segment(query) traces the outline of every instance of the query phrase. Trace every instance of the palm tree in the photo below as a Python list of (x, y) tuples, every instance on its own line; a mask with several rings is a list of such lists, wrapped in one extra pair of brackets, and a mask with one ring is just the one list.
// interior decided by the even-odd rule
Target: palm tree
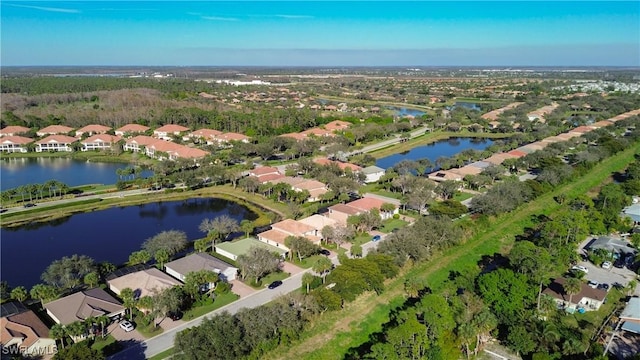
[(108, 316), (104, 315), (102, 315), (95, 318), (95, 322), (101, 325), (101, 337), (104, 338), (105, 336), (105, 323), (106, 325), (109, 321), (110, 320)]
[(63, 325), (59, 324), (55, 324), (51, 327), (50, 331), (50, 335), (55, 339), (53, 340), (60, 340), (63, 350), (64, 348), (64, 338), (66, 337), (67, 333), (66, 329)]
[(572, 304), (572, 299), (573, 295), (579, 293), (581, 289), (582, 285), (582, 283), (579, 279), (575, 278), (566, 278), (563, 287), (566, 293), (569, 294), (570, 298), (569, 300), (569, 304)]
[(326, 274), (332, 269), (333, 265), (333, 264), (330, 259), (326, 257), (323, 257), (318, 259), (312, 268), (313, 271), (320, 274), (324, 284), (325, 282)]
[(124, 288), (120, 293), (119, 295), (123, 302), (123, 306), (129, 311), (129, 319), (132, 320), (132, 309), (136, 306), (136, 302), (135, 295), (132, 289), (130, 288)]
[(475, 347), (474, 352), (477, 356), (480, 346), (487, 340), (482, 338), (486, 338), (490, 332), (498, 326), (498, 322), (495, 316), (489, 311), (489, 310), (485, 309), (480, 312), (474, 317), (473, 322), (477, 331), (476, 347)]
[(306, 293), (308, 294), (310, 290), (310, 286), (312, 282), (313, 284), (314, 277), (312, 274), (307, 272), (308, 273), (304, 273), (302, 277), (302, 284), (306, 286)]

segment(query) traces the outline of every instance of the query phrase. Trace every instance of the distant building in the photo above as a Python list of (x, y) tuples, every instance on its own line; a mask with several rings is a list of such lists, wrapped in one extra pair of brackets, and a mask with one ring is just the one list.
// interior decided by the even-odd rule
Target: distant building
[(30, 138), (19, 136), (11, 135), (13, 136), (5, 136), (0, 138), (0, 151), (2, 152), (13, 153), (17, 152), (24, 153), (28, 152), (27, 145), (34, 142), (34, 140)]
[(127, 124), (115, 130), (115, 135), (120, 136), (128, 136), (145, 133), (146, 131), (150, 129), (149, 127), (137, 124)]
[(49, 135), (66, 134), (70, 133), (74, 129), (72, 128), (67, 126), (59, 125), (51, 125), (39, 130), (36, 132), (37, 136), (41, 137)]
[(30, 131), (30, 129), (26, 127), (20, 126), (7, 126), (7, 127), (0, 129), (0, 137), (9, 136), (14, 136), (22, 134), (24, 134)]
[(96, 134), (104, 134), (110, 130), (112, 129), (110, 127), (96, 124), (91, 124), (93, 125), (88, 125), (76, 130), (75, 135), (76, 137), (80, 137), (84, 135), (84, 134), (88, 134), (90, 136)]

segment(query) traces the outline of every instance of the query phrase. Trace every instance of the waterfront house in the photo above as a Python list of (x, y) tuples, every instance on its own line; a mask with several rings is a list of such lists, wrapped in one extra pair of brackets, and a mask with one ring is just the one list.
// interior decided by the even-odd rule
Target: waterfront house
[(139, 269), (135, 268), (126, 268), (107, 277), (107, 282), (109, 289), (119, 296), (123, 289), (128, 288), (132, 289), (136, 300), (146, 296), (153, 296), (155, 292), (160, 292), (164, 290), (182, 284), (167, 274), (154, 267), (146, 269)]
[[(238, 273), (238, 269), (229, 264), (206, 253), (196, 253), (170, 262), (165, 265), (165, 270), (168, 274), (181, 281), (184, 282), (186, 277), (189, 273), (204, 270), (212, 271), (218, 274), (221, 280), (229, 282), (235, 279)], [(214, 284), (208, 284), (207, 289), (214, 287)]]
[(384, 169), (377, 166), (369, 166), (364, 168), (360, 171), (365, 175), (365, 179), (364, 182), (367, 183), (373, 183), (379, 181), (385, 173)]
[(30, 129), (26, 127), (20, 126), (7, 126), (7, 127), (0, 129), (0, 137), (9, 136), (14, 136), (22, 134), (24, 134), (30, 131)]
[(285, 258), (287, 253), (287, 250), (267, 244), (254, 238), (244, 238), (246, 239), (241, 239), (230, 242), (223, 242), (215, 245), (215, 252), (232, 260), (237, 260), (238, 256), (246, 254), (254, 247), (258, 247), (263, 248), (273, 253), (277, 253), (280, 257)]
[(70, 136), (64, 135), (51, 135), (47, 137), (36, 142), (35, 152), (52, 151), (61, 151), (70, 152), (74, 150), (70, 145), (78, 140), (78, 139)]
[(83, 127), (75, 131), (75, 135), (76, 137), (80, 137), (86, 134), (90, 136), (97, 134), (104, 134), (108, 132), (111, 128), (107, 126), (95, 124), (91, 124)]
[(174, 124), (167, 124), (153, 131), (154, 137), (165, 140), (172, 140), (172, 136), (177, 136), (182, 135), (180, 134), (189, 130), (189, 128), (182, 126)]
[(59, 125), (51, 125), (39, 130), (36, 132), (37, 136), (41, 137), (49, 135), (66, 134), (70, 133), (74, 129), (72, 128), (67, 126)]
[(44, 304), (47, 314), (57, 323), (63, 325), (68, 325), (77, 321), (83, 321), (91, 317), (106, 316), (112, 319), (120, 317), (125, 313), (125, 309), (116, 299), (100, 288), (87, 289)]
[(124, 136), (128, 137), (132, 135), (145, 133), (145, 132), (151, 128), (148, 127), (143, 125), (135, 124), (127, 124), (115, 130), (115, 135), (120, 136)]
[(89, 137), (81, 141), (82, 147), (81, 151), (100, 150), (110, 150), (118, 146), (117, 144), (121, 139), (121, 137), (113, 135), (105, 134), (98, 134)]
[(125, 151), (129, 151), (136, 152), (144, 151), (145, 147), (159, 140), (152, 137), (143, 135), (138, 135), (133, 138), (129, 139), (125, 142), (124, 149)]
[(15, 152), (26, 153), (28, 150), (27, 145), (33, 142), (33, 139), (20, 136), (13, 135), (11, 136), (7, 136), (0, 138), (0, 151), (3, 152), (13, 153)]

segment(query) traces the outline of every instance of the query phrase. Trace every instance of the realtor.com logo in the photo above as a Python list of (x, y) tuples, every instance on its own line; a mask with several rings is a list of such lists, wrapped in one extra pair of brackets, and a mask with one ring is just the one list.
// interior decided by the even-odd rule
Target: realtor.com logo
[(23, 346), (10, 346), (8, 347), (2, 347), (1, 351), (0, 351), (2, 355), (22, 355), (31, 357), (32, 356), (36, 356), (53, 355), (57, 353), (57, 346), (41, 347), (30, 348)]

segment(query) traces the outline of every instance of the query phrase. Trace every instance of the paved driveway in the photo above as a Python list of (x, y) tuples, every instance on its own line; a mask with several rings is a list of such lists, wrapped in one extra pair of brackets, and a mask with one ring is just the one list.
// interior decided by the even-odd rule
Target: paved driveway
[(116, 340), (121, 341), (135, 340), (136, 341), (143, 341), (146, 339), (138, 332), (137, 328), (130, 332), (126, 332), (120, 327), (118, 322), (115, 322), (109, 325), (107, 329), (108, 333), (112, 335)]
[(299, 267), (290, 263), (285, 261), (284, 263), (283, 261), (283, 271), (290, 274), (290, 275), (294, 275), (303, 272), (305, 269)]
[(231, 281), (232, 288), (232, 292), (238, 295), (242, 298), (252, 294), (256, 292), (256, 290), (240, 281), (236, 279)]

